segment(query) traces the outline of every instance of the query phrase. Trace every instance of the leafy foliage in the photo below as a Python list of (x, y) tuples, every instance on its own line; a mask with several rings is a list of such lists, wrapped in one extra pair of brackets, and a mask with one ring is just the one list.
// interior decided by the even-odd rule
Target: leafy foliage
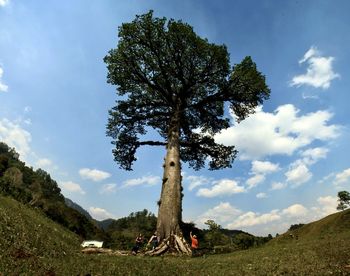
[(267, 242), (272, 238), (270, 237), (257, 237), (253, 235), (246, 233), (241, 233), (234, 236), (232, 242), (234, 244), (240, 249), (247, 249), (252, 247), (256, 247), (262, 245)]
[(350, 193), (346, 191), (342, 191), (338, 192), (338, 201), (339, 203), (337, 207), (337, 210), (344, 210), (350, 206)]
[(300, 223), (298, 224), (292, 224), (289, 229), (288, 231), (291, 231), (296, 230), (300, 228), (306, 224)]
[(154, 232), (156, 228), (157, 220), (156, 216), (148, 211), (149, 210), (144, 209), (143, 211), (132, 213), (127, 217), (122, 218), (115, 220), (107, 227), (106, 231), (110, 236), (112, 240), (111, 246), (114, 248), (129, 250), (134, 244), (136, 236), (140, 233), (145, 237), (145, 241), (151, 237)]
[[(110, 110), (106, 134), (111, 137), (115, 148), (113, 152), (115, 160), (123, 169), (131, 170), (137, 148), (143, 145), (166, 145), (175, 132), (180, 140), (181, 160), (188, 163), (190, 167), (197, 170), (203, 167), (209, 158), (209, 169), (218, 169), (230, 167), (237, 153), (233, 146), (225, 146), (214, 141), (213, 135), (229, 126), (229, 120), (225, 115), (225, 104), (227, 103), (236, 116), (238, 121), (245, 119), (248, 115), (254, 112), (255, 107), (269, 97), (270, 90), (265, 82), (265, 78), (257, 69), (251, 57), (244, 58), (242, 62), (230, 68), (228, 51), (226, 45), (216, 45), (198, 36), (190, 25), (171, 19), (153, 17), (153, 11), (138, 16), (130, 23), (124, 23), (119, 29), (119, 41), (116, 49), (112, 49), (104, 59), (108, 69), (107, 82), (117, 86), (117, 92), (120, 97), (115, 106)], [(147, 133), (148, 128), (156, 129), (163, 141), (141, 141), (140, 137)]]
[(204, 223), (209, 226), (209, 228), (205, 235), (205, 239), (208, 243), (210, 248), (211, 247), (219, 245), (230, 244), (230, 238), (224, 234), (220, 231), (222, 229), (221, 226), (214, 222), (216, 221), (213, 220), (209, 220)]
[(204, 224), (208, 225), (208, 229), (201, 230), (192, 226), (192, 229), (195, 229), (194, 232), (199, 238), (200, 246), (200, 251), (203, 249), (204, 252), (211, 253), (230, 253), (236, 251), (260, 246), (266, 243), (273, 238), (271, 235), (267, 237), (258, 237), (245, 232), (240, 230), (231, 230), (223, 228), (213, 220), (207, 220)]

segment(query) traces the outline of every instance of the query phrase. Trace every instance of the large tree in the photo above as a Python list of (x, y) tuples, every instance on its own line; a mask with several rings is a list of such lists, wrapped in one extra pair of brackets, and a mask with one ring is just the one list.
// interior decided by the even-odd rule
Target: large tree
[[(162, 146), (166, 148), (166, 152), (157, 224), (157, 230), (161, 239), (168, 244), (160, 249), (173, 248), (188, 254), (189, 250), (181, 235), (182, 194), (181, 177), (181, 161), (188, 163), (190, 167), (198, 170), (208, 164), (210, 170), (230, 168), (237, 152), (233, 146), (227, 146), (217, 143), (214, 138), (215, 134), (229, 127), (228, 109), (233, 111), (239, 122), (255, 111), (255, 107), (269, 97), (270, 90), (265, 82), (265, 77), (257, 69), (250, 56), (245, 59), (231, 68), (226, 45), (216, 45), (198, 36), (191, 26), (181, 21), (154, 17), (152, 11), (142, 15), (138, 15), (131, 23), (124, 23), (119, 28), (119, 41), (117, 47), (111, 50), (104, 59), (108, 69), (107, 82), (117, 86), (118, 99), (115, 106), (109, 112), (107, 133), (112, 139), (114, 159), (122, 169), (131, 170), (136, 151), (141, 145)], [(162, 138), (156, 141), (140, 139), (151, 128), (155, 129)]]

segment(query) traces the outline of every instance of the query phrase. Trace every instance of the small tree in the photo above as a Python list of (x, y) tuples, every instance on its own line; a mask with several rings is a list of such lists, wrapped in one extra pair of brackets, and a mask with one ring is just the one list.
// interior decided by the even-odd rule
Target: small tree
[(209, 246), (212, 246), (226, 244), (229, 242), (229, 238), (220, 231), (222, 229), (220, 225), (214, 222), (216, 221), (213, 220), (207, 220), (204, 224), (208, 225), (208, 230), (206, 234), (205, 235), (205, 239), (209, 242)]
[[(270, 90), (265, 82), (265, 78), (257, 69), (255, 64), (249, 56), (231, 69), (226, 45), (216, 45), (198, 36), (190, 25), (179, 21), (153, 17), (153, 11), (137, 16), (131, 23), (124, 23), (119, 29), (119, 41), (116, 49), (112, 49), (104, 59), (108, 69), (107, 82), (117, 86), (117, 92), (120, 97), (115, 106), (110, 110), (107, 128), (107, 135), (112, 137), (114, 146), (113, 153), (115, 161), (124, 169), (131, 171), (136, 151), (141, 146), (162, 146), (166, 148), (162, 186), (158, 212), (157, 231), (163, 241), (164, 248), (160, 248), (159, 252), (165, 252), (168, 248), (189, 254), (190, 250), (181, 237), (182, 204), (181, 161), (188, 162), (189, 166), (197, 170), (205, 166), (208, 160), (209, 168), (213, 170), (231, 167), (237, 153), (234, 147), (216, 143), (214, 135), (229, 126), (229, 117), (225, 117), (225, 108), (230, 107), (239, 122), (254, 112), (256, 107), (269, 97)], [(140, 140), (150, 127), (159, 133), (161, 140)]]
[(298, 229), (305, 225), (305, 224), (300, 223), (298, 224), (292, 224), (288, 230), (289, 231), (293, 231)]
[(338, 193), (338, 202), (337, 210), (344, 210), (349, 207), (350, 203), (350, 193), (346, 191), (341, 191), (339, 192)]

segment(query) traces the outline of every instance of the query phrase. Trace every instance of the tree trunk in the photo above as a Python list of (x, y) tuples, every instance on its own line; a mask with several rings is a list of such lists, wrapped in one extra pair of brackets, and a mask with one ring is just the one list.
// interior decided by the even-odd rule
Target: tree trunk
[(181, 169), (179, 148), (178, 137), (178, 133), (174, 133), (172, 138), (169, 142), (167, 146), (167, 151), (164, 163), (164, 169), (160, 202), (157, 224), (157, 231), (161, 239), (167, 238), (172, 234), (179, 234), (180, 230), (179, 225), (181, 221)]
[(179, 127), (177, 119), (175, 115), (173, 126), (169, 131), (167, 149), (164, 165), (164, 169), (162, 185), (161, 196), (159, 203), (159, 208), (157, 222), (157, 232), (162, 242), (160, 244), (150, 255), (158, 255), (167, 252), (175, 252), (183, 254), (191, 254), (191, 250), (187, 243), (183, 237), (180, 225), (182, 218), (182, 196), (180, 152), (179, 137)]

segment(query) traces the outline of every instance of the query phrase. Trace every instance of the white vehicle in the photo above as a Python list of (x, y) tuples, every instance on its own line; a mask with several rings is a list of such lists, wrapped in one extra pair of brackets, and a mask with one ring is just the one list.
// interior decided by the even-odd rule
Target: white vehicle
[(103, 241), (99, 241), (89, 240), (87, 241), (83, 241), (81, 245), (81, 246), (85, 248), (87, 247), (98, 248), (102, 248), (103, 244)]

